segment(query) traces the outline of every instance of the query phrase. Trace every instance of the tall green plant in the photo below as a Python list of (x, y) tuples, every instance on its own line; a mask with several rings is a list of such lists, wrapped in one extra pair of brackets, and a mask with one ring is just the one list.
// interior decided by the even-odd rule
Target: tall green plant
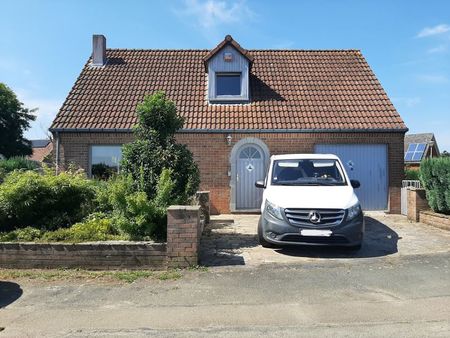
[(174, 186), (171, 199), (179, 203), (184, 203), (197, 191), (200, 181), (198, 168), (191, 153), (185, 145), (178, 144), (175, 139), (175, 134), (183, 125), (183, 118), (177, 114), (175, 105), (172, 101), (167, 99), (163, 92), (158, 92), (150, 96), (146, 96), (143, 102), (137, 106), (138, 123), (134, 129), (135, 141), (124, 146), (122, 168), (125, 175), (131, 175), (134, 182), (135, 189), (139, 191), (145, 191), (150, 200), (154, 198), (157, 192), (157, 186), (159, 178), (164, 168), (171, 170)]
[(111, 218), (115, 226), (123, 233), (135, 239), (150, 238), (164, 238), (166, 234), (166, 209), (172, 202), (173, 190), (175, 186), (174, 182), (171, 178), (171, 170), (165, 168), (161, 174), (156, 187), (156, 194), (151, 201), (144, 191), (134, 191), (133, 186), (133, 179), (129, 176), (119, 175), (100, 185), (97, 194), (97, 198), (99, 210)]
[(430, 206), (434, 211), (446, 214), (450, 214), (450, 157), (442, 157), (438, 158), (433, 158), (422, 161), (420, 169), (420, 179), (425, 189), (428, 202)]

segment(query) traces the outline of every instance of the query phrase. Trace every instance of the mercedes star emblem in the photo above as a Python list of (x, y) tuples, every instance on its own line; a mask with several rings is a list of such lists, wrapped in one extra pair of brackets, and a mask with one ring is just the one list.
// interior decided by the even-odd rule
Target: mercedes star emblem
[(311, 210), (309, 214), (309, 219), (311, 223), (316, 224), (320, 223), (321, 219), (321, 217), (320, 213), (314, 210)]

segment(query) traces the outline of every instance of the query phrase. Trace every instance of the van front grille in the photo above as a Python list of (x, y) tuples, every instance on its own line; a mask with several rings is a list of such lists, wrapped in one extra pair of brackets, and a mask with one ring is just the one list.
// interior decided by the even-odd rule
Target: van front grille
[(339, 236), (322, 237), (318, 236), (304, 236), (292, 234), (289, 234), (284, 236), (281, 240), (281, 241), (286, 242), (305, 243), (320, 244), (345, 244), (349, 243), (347, 239), (345, 237)]
[[(339, 225), (343, 221), (345, 214), (345, 210), (341, 209), (295, 209), (289, 208), (284, 210), (286, 217), (291, 225), (298, 226), (317, 227), (328, 226), (332, 226)], [(310, 216), (312, 212), (317, 212), (320, 216), (320, 221), (316, 223), (311, 222), (311, 218)]]

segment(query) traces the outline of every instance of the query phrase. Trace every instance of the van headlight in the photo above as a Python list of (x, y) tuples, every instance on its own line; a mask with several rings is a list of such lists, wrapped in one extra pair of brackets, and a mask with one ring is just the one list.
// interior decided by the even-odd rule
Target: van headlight
[(361, 207), (359, 202), (347, 209), (347, 220), (350, 220), (358, 216), (361, 211)]
[(282, 220), (283, 218), (281, 210), (281, 208), (274, 204), (266, 200), (266, 211), (272, 216), (278, 219)]

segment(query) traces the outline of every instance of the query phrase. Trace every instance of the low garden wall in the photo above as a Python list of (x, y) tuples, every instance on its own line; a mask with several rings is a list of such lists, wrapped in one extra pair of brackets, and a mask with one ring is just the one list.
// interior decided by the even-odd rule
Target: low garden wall
[(416, 222), (420, 221), (419, 220), (419, 212), (422, 210), (428, 210), (429, 208), (428, 203), (426, 199), (426, 193), (424, 189), (417, 188), (413, 187), (408, 187), (407, 196), (407, 201), (408, 205), (407, 212), (407, 216), (408, 220)]
[(78, 243), (74, 244), (62, 243), (0, 243), (0, 267), (5, 268), (83, 268), (97, 270), (138, 269), (153, 269), (164, 268), (166, 264), (166, 243), (124, 242), (120, 243)]
[(420, 211), (419, 214), (419, 221), (426, 224), (431, 225), (438, 228), (450, 231), (450, 216), (433, 212), (431, 211)]
[[(111, 242), (77, 243), (73, 244), (67, 243), (0, 243), (0, 268), (81, 268), (97, 270), (124, 269), (158, 269), (194, 266), (198, 264), (198, 253), (201, 235), (203, 231), (204, 221), (200, 221), (200, 206), (170, 206), (167, 211), (167, 243), (137, 242)], [(209, 219), (209, 214), (202, 217)]]

